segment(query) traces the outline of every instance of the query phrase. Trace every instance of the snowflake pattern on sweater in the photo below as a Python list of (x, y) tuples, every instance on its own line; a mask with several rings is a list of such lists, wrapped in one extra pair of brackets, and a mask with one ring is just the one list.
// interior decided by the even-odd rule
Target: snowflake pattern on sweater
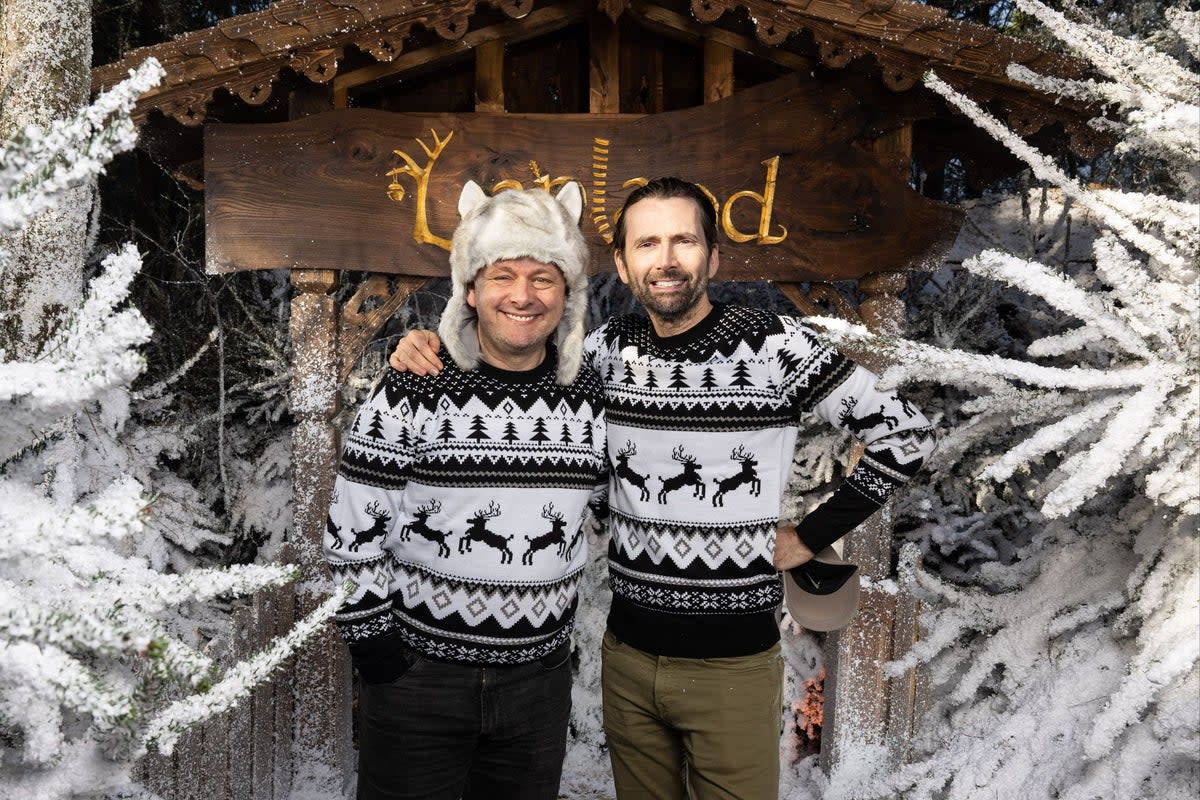
[(406, 647), (436, 660), (484, 664), (515, 664), (540, 658), (565, 642), (572, 627), (580, 573), (586, 561), (585, 513), (605, 513), (606, 501), (605, 420), (600, 382), (586, 369), (567, 387), (556, 385), (553, 350), (540, 367), (527, 372), (509, 372), (486, 365), (463, 372), (443, 353), (445, 368), (438, 377), (421, 377), (389, 370), (357, 414), (345, 442), (327, 523), (324, 552), (335, 581), (352, 580), (355, 590), (335, 620), (354, 655), (385, 638), (398, 636)]
[(614, 596), (609, 628), (634, 646), (662, 655), (709, 657), (743, 655), (766, 648), (778, 635), (773, 616), (782, 599), (782, 586), (772, 564), (773, 543), (802, 415), (813, 413), (864, 441), (867, 451), (831, 498), (796, 526), (803, 540), (816, 552), (838, 539), (881, 506), (917, 470), (933, 444), (933, 432), (924, 416), (895, 393), (876, 390), (876, 376), (824, 345), (800, 321), (750, 308), (718, 305), (701, 323), (677, 337), (657, 337), (648, 319), (636, 316), (617, 317), (589, 335), (585, 348), (587, 362), (603, 379), (606, 392), (610, 466), (610, 578)]

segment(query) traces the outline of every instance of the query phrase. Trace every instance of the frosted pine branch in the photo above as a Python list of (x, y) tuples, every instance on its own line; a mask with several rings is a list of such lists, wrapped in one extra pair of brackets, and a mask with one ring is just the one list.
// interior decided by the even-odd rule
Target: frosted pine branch
[(972, 101), (951, 87), (931, 72), (926, 75), (925, 84), (960, 110), (977, 125), (1011, 150), (1016, 156), (1029, 165), (1038, 178), (1059, 187), (1076, 202), (1093, 212), (1116, 233), (1131, 244), (1163, 262), (1168, 267), (1182, 274), (1193, 270), (1190, 262), (1166, 242), (1139, 229), (1136, 224), (1121, 213), (1111, 201), (1105, 202), (1097, 193), (1088, 191), (1064, 173), (1048, 159)]
[(1161, 593), (1159, 607), (1147, 609), (1148, 614), (1159, 616), (1159, 625), (1143, 629), (1141, 649), (1124, 678), (1121, 686), (1111, 697), (1111, 702), (1095, 720), (1085, 745), (1085, 752), (1090, 759), (1099, 759), (1107, 755), (1117, 739), (1130, 725), (1135, 723), (1164, 689), (1195, 670), (1200, 659), (1200, 638), (1196, 634), (1196, 624), (1200, 619), (1200, 573), (1194, 569), (1194, 553), (1188, 553), (1195, 544), (1180, 540), (1170, 548), (1152, 579), (1165, 584), (1173, 572), (1184, 582), (1179, 590)]
[(1095, 424), (1108, 416), (1125, 398), (1115, 397), (1103, 402), (1092, 403), (1081, 411), (1039, 429), (1036, 434), (1026, 439), (984, 470), (978, 477), (989, 480), (1005, 481), (1018, 469), (1033, 461), (1039, 460), (1047, 454), (1058, 450)]
[[(1200, 504), (1200, 305), (1194, 267), (1198, 254), (1197, 75), (1145, 49), (1153, 34), (1128, 42), (1023, 0), (1020, 7), (1050, 16), (1047, 26), (1112, 80), (1061, 82), (1014, 68), (1009, 73), (1051, 92), (1120, 105), (1121, 118), (1097, 123), (1123, 138), (1117, 151), (1165, 160), (1171, 176), (1149, 192), (1081, 187), (970, 102), (932, 84), (1073, 201), (1071, 233), (1099, 226), (1094, 267), (1068, 257), (1059, 268), (990, 251), (964, 264), (1012, 289), (945, 292), (958, 316), (937, 328), (959, 337), (945, 350), (878, 336), (839, 323), (827, 324), (830, 338), (888, 355), (893, 362), (884, 379), (948, 382), (977, 396), (958, 404), (947, 398), (942, 411), (956, 423), (930, 461), (932, 489), (912, 488), (898, 506), (921, 525), (909, 534), (938, 575), (916, 568), (916, 548), (904, 550), (910, 585), (926, 604), (920, 641), (888, 670), (893, 677), (924, 661), (933, 705), (913, 741), (913, 762), (877, 776), (876, 793), (906, 800), (975, 800), (982, 792), (1007, 796), (1155, 800), (1194, 795), (1200, 722), (1194, 701), (1200, 681), (1200, 582), (1195, 527)], [(977, 307), (979, 295), (1004, 300), (1005, 315)], [(1175, 10), (1181, 32), (1200, 17)], [(1026, 212), (1022, 231), (1042, 230)], [(995, 347), (1017, 355), (999, 359)]]
[(130, 72), (130, 77), (99, 96), (92, 105), (84, 108), (73, 118), (53, 123), (44, 131), (32, 126), (24, 131), (20, 138), (0, 149), (0, 222), (0, 233), (15, 231), (41, 212), (57, 204), (66, 191), (100, 174), (113, 155), (130, 149), (136, 141), (136, 131), (128, 116), (138, 97), (158, 84), (165, 72), (156, 60), (151, 59)]
[(206, 601), (222, 595), (244, 595), (272, 586), (279, 586), (293, 581), (299, 577), (299, 571), (294, 567), (274, 565), (236, 565), (222, 569), (195, 569), (181, 575), (161, 577), (153, 583), (131, 592), (127, 601), (142, 612), (153, 614), (186, 601)]
[(306, 618), (298, 623), (284, 636), (279, 638), (267, 650), (229, 670), (224, 677), (207, 692), (185, 698), (167, 707), (148, 725), (143, 741), (145, 746), (165, 754), (171, 753), (180, 735), (190, 727), (230, 708), (246, 697), (254, 686), (266, 679), (300, 647), (328, 623), (349, 595), (349, 586), (343, 585)]
[[(128, 306), (129, 288), (142, 263), (137, 251), (128, 245), (105, 259), (84, 300), (59, 326), (35, 360), (11, 362), (0, 352), (0, 518), (0, 735), (9, 761), (0, 776), (0, 795), (54, 799), (98, 793), (121, 779), (140, 744), (142, 731), (169, 704), (208, 689), (216, 671), (181, 612), (219, 597), (248, 594), (296, 579), (294, 567), (257, 565), (165, 575), (152, 560), (168, 549), (162, 524), (169, 513), (172, 537), (195, 537), (205, 503), (201, 496), (175, 497), (166, 515), (146, 496), (158, 488), (133, 476), (131, 467), (150, 477), (161, 454), (185, 434), (132, 437), (124, 427), (130, 416), (128, 385), (145, 367), (137, 349), (152, 333), (140, 313)], [(127, 116), (135, 97), (158, 80), (162, 70), (152, 62), (71, 119), (42, 131), (32, 128), (0, 153), (0, 232), (16, 230), (37, 212), (53, 206), (71, 186), (95, 176), (113, 153), (132, 145), (134, 129)], [(277, 662), (283, 650), (274, 648), (271, 662), (253, 661), (229, 671), (243, 694)], [(285, 636), (290, 653), (311, 625)], [(34, 768), (11, 774), (19, 756)], [(88, 435), (71, 440), (83, 422)], [(84, 779), (66, 773), (85, 768)]]
[[(1047, 300), (1052, 305), (1078, 319), (1084, 320), (1087, 327), (1095, 329), (1097, 337), (1109, 336), (1126, 352), (1140, 356), (1149, 356), (1149, 349), (1140, 336), (1122, 319), (1113, 312), (1111, 304), (1097, 293), (1086, 291), (1070, 280), (1055, 273), (1045, 265), (993, 250), (989, 250), (964, 262), (963, 267), (984, 277), (995, 279)], [(1030, 345), (1030, 352), (1034, 354), (1035, 345)]]
[[(895, 364), (884, 371), (884, 378), (892, 383), (916, 380), (934, 380), (940, 377), (943, 382), (971, 383), (986, 376), (1016, 381), (1027, 385), (1048, 388), (1083, 390), (1103, 390), (1138, 387), (1163, 376), (1164, 368), (1160, 365), (1143, 365), (1114, 369), (1094, 369), (1075, 366), (1064, 368), (1042, 366), (1025, 361), (997, 356), (950, 351), (908, 340), (879, 337), (864, 327), (838, 319), (822, 317), (813, 320), (834, 344), (851, 347), (858, 346), (889, 357)], [(1167, 365), (1166, 377), (1182, 376), (1183, 370), (1181, 366)]]
[(1127, 82), (1144, 87), (1149, 94), (1195, 104), (1200, 98), (1195, 74), (1185, 69), (1175, 60), (1153, 48), (1116, 35), (1103, 28), (1069, 20), (1061, 13), (1050, 8), (1037, 0), (1016, 0), (1017, 7), (1041, 21), (1053, 35), (1115, 82)]
[(1093, 246), (1097, 275), (1106, 283), (1119, 289), (1122, 308), (1115, 311), (1140, 335), (1154, 340), (1155, 349), (1170, 358), (1179, 358), (1181, 351), (1174, 332), (1197, 305), (1200, 298), (1195, 284), (1187, 285), (1154, 280), (1117, 238), (1106, 234), (1100, 237)]
[(1156, 418), (1158, 409), (1172, 387), (1169, 382), (1152, 382), (1132, 397), (1125, 400), (1121, 408), (1109, 421), (1100, 439), (1089, 448), (1070, 457), (1058, 471), (1067, 477), (1047, 496), (1042, 506), (1043, 513), (1050, 517), (1063, 516), (1073, 511), (1098, 492), (1110, 478), (1122, 471), (1129, 454), (1145, 437)]

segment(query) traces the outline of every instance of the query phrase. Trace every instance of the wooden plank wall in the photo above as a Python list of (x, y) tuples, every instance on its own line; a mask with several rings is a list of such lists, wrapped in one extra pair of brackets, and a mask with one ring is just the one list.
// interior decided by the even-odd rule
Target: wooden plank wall
[[(194, 728), (181, 738), (171, 755), (150, 754), (139, 761), (133, 772), (133, 778), (165, 800), (286, 800), (292, 769), (290, 736), (276, 736), (277, 730), (291, 730), (291, 687), (294, 681), (294, 664), (289, 662), (268, 681), (255, 688), (250, 697), (232, 709)], [(234, 609), (227, 639), (214, 640), (209, 656), (225, 667), (266, 648), (276, 636), (290, 629), (294, 621), (294, 589), (290, 585), (263, 591)]]

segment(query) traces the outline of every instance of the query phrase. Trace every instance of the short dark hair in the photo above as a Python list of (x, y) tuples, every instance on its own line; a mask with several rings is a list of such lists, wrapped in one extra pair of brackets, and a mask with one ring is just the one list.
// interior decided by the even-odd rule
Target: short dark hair
[(706, 240), (706, 246), (710, 253), (716, 244), (717, 231), (716, 224), (716, 213), (711, 199), (703, 190), (694, 183), (672, 176), (667, 176), (654, 179), (630, 193), (625, 201), (615, 224), (612, 246), (614, 252), (623, 253), (626, 235), (625, 224), (625, 215), (629, 208), (643, 200), (653, 198), (663, 199), (680, 198), (690, 199), (695, 202), (700, 212), (702, 231)]

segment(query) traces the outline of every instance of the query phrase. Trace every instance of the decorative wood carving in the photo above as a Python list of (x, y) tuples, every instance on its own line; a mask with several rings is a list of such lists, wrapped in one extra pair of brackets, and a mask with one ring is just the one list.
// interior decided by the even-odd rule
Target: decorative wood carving
[(519, 19), (524, 17), (530, 13), (533, 9), (533, 0), (501, 0), (499, 6), (505, 14), (514, 19)]
[[(329, 81), (337, 72), (340, 54), (351, 44), (384, 63), (396, 59), (415, 25), (435, 31), (446, 40), (459, 41), (467, 32), (472, 12), (483, 1), (518, 19), (534, 16), (532, 0), (281, 0), (265, 10), (228, 19), (211, 28), (187, 33), (168, 42), (132, 51), (124, 60), (93, 70), (94, 88), (111, 87), (148, 56), (156, 56), (168, 71), (163, 85), (140, 99), (133, 116), (140, 122), (155, 107), (189, 126), (201, 123), (214, 92), (222, 88), (250, 102), (263, 102), (281, 70), (291, 67), (315, 82)], [(983, 27), (951, 19), (939, 8), (892, 0), (691, 0), (692, 13), (703, 23), (715, 22), (727, 11), (742, 9), (755, 21), (755, 36), (768, 47), (784, 47), (790, 35), (806, 29), (819, 44), (822, 62), (837, 69), (868, 53), (879, 61), (883, 83), (896, 92), (911, 89), (928, 68), (956, 76), (956, 84), (978, 99), (991, 99), (1004, 113), (1013, 108), (1012, 124), (1030, 133), (1053, 121), (1070, 129), (1072, 146), (1087, 148), (1086, 155), (1111, 142), (1104, 135), (1087, 132), (1079, 123), (1095, 110), (1039, 94), (1009, 79), (1004, 70), (1013, 62), (1061, 77), (1081, 77), (1084, 65)], [(614, 20), (630, 6), (630, 0), (594, 0), (594, 6)], [(634, 0), (641, 9), (659, 9), (643, 0)]]
[(720, 42), (735, 50), (749, 54), (792, 71), (810, 73), (817, 64), (816, 60), (783, 48), (766, 46), (752, 36), (744, 36), (715, 26), (702, 24), (691, 16), (677, 13), (654, 5), (641, 5), (628, 11), (643, 27), (702, 46), (705, 41)]
[(330, 48), (328, 49), (307, 51), (292, 58), (287, 65), (293, 69), (315, 83), (325, 83), (331, 80), (337, 72), (338, 62), (342, 56), (342, 48)]
[(724, 14), (727, 9), (726, 4), (720, 0), (691, 0), (691, 4), (692, 12), (699, 21), (703, 23), (710, 23), (715, 22)]
[(459, 41), (442, 41), (396, 56), (391, 62), (374, 64), (338, 74), (333, 81), (336, 93), (342, 93), (388, 79), (413, 69), (425, 68), (442, 60), (461, 59), (466, 48), (477, 48), (489, 42), (502, 40), (507, 46), (559, 30), (583, 19), (592, 9), (591, 0), (565, 0), (561, 3), (533, 11), (521, 20), (506, 20), (491, 26), (468, 31)]
[[(419, 290), (429, 279), (424, 277), (371, 274), (366, 276), (353, 295), (342, 307), (338, 342), (340, 353), (338, 376), (339, 383), (344, 382), (367, 345), (375, 334), (412, 294)], [(378, 304), (366, 312), (362, 308), (373, 300)]]
[(433, 23), (433, 28), (443, 39), (452, 40), (461, 39), (468, 29), (470, 12), (456, 12), (444, 16)]
[(839, 69), (843, 68), (856, 58), (862, 55), (864, 51), (848, 37), (830, 33), (824, 38), (818, 39), (818, 50), (822, 63), (830, 68)]
[(788, 36), (797, 31), (799, 27), (786, 24), (776, 18), (763, 17), (756, 20), (755, 33), (757, 38), (766, 45), (773, 46), (781, 44), (786, 40)]

